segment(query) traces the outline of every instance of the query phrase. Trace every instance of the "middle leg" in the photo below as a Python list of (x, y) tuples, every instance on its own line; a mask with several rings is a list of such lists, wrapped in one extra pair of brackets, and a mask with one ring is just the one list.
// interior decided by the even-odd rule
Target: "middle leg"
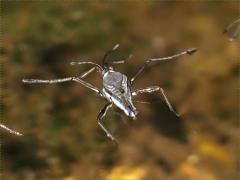
[(160, 91), (170, 111), (172, 111), (175, 115), (179, 117), (179, 115), (173, 108), (164, 91), (161, 87), (157, 86), (151, 86), (149, 87), (143, 88), (135, 90), (132, 94), (132, 96), (137, 96), (138, 94), (145, 93), (150, 93)]
[(74, 81), (80, 83), (84, 86), (96, 92), (98, 95), (103, 96), (101, 90), (96, 87), (90, 83), (89, 83), (84, 80), (82, 80), (97, 68), (94, 67), (85, 72), (81, 75), (77, 77), (70, 77), (58, 79), (50, 79), (52, 80), (44, 79), (23, 79), (22, 82), (28, 84), (50, 84), (61, 83), (70, 81)]

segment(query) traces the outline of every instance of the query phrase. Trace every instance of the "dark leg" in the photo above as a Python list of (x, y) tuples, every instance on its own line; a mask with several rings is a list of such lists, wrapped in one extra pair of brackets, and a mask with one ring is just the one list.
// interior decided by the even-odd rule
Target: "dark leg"
[(116, 44), (112, 49), (106, 52), (104, 56), (102, 61), (102, 65), (104, 68), (108, 68), (107, 57), (116, 50), (119, 46), (119, 44)]
[(22, 136), (22, 134), (16, 131), (11, 129), (0, 123), (0, 127), (4, 129), (10, 133), (13, 134), (20, 136)]
[(99, 126), (100, 126), (102, 130), (106, 133), (107, 137), (109, 137), (112, 141), (117, 142), (115, 138), (110, 134), (108, 130), (104, 127), (102, 123), (103, 119), (106, 115), (107, 112), (110, 107), (111, 109), (112, 103), (108, 103), (110, 104), (106, 104), (102, 110), (100, 112), (97, 118)]
[(158, 91), (160, 91), (162, 95), (164, 98), (164, 99), (170, 110), (171, 111), (177, 116), (179, 117), (179, 115), (173, 108), (170, 102), (165, 94), (164, 90), (160, 87), (158, 86), (153, 86), (149, 87), (140, 89), (138, 89), (132, 93), (133, 96), (137, 96), (138, 94), (145, 93), (150, 93)]
[(191, 48), (193, 49), (189, 49), (180, 53), (167, 57), (159, 58), (153, 58), (149, 60), (146, 61), (136, 72), (134, 76), (130, 79), (130, 83), (133, 84), (133, 83), (140, 74), (148, 67), (151, 63), (156, 62), (171, 60), (184, 55), (190, 55), (194, 53), (195, 51), (196, 53), (196, 48)]

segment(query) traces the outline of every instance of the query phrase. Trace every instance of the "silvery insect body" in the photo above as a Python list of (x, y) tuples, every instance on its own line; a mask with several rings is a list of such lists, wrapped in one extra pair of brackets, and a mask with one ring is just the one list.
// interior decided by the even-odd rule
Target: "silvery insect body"
[[(93, 62), (88, 61), (78, 62), (71, 62), (71, 65), (76, 65), (89, 64), (93, 65), (93, 67), (81, 75), (76, 77), (70, 77), (59, 79), (48, 80), (36, 79), (23, 79), (23, 83), (33, 84), (34, 83), (47, 83), (45, 84), (60, 83), (70, 81), (74, 81), (79, 83), (88, 88), (96, 92), (100, 96), (107, 100), (108, 102), (102, 109), (98, 115), (97, 120), (99, 125), (106, 134), (112, 141), (117, 142), (115, 138), (111, 134), (104, 126), (102, 121), (106, 114), (109, 109), (114, 105), (123, 111), (126, 116), (136, 119), (138, 114), (137, 110), (133, 103), (133, 98), (139, 94), (144, 93), (160, 92), (163, 96), (166, 103), (171, 111), (178, 115), (174, 110), (171, 105), (166, 96), (162, 88), (158, 86), (152, 86), (144, 88), (133, 90), (133, 83), (146, 68), (151, 64), (155, 62), (160, 62), (174, 59), (181, 56), (186, 55), (190, 55), (197, 51), (195, 48), (189, 49), (180, 53), (167, 57), (150, 59), (145, 62), (135, 73), (130, 79), (124, 74), (120, 72), (115, 71), (111, 65), (125, 63), (126, 59), (117, 61), (108, 62), (106, 58), (120, 46), (117, 44), (109, 51), (104, 55), (102, 66)], [(100, 74), (102, 78), (102, 90), (96, 87), (83, 79), (95, 70), (97, 70)]]
[(108, 101), (113, 103), (114, 104), (123, 111), (126, 115), (135, 119), (136, 119), (137, 112), (136, 108), (133, 104), (132, 100), (132, 96), (131, 87), (129, 83), (128, 82), (127, 76), (118, 72), (112, 70), (108, 70), (103, 76), (103, 95), (106, 97)]

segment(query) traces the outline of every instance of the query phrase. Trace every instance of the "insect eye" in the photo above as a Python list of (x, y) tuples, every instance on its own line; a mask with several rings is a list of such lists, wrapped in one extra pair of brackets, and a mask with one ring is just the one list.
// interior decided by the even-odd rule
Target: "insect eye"
[(122, 94), (125, 93), (124, 89), (121, 88), (120, 91)]

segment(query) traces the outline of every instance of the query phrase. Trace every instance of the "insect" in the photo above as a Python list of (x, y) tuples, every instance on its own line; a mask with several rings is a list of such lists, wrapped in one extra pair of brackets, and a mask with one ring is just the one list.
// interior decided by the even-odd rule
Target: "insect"
[[(171, 60), (179, 57), (185, 55), (190, 55), (196, 52), (196, 48), (193, 48), (168, 57), (157, 58), (153, 58), (148, 60), (142, 65), (141, 65), (130, 79), (124, 74), (120, 72), (115, 71), (112, 66), (114, 64), (118, 64), (125, 63), (126, 59), (114, 61), (111, 62), (107, 61), (107, 57), (115, 51), (119, 46), (117, 43), (112, 49), (106, 52), (104, 56), (102, 61), (102, 65), (90, 61), (78, 62), (71, 62), (71, 65), (78, 65), (89, 64), (93, 65), (93, 67), (79, 76), (74, 77), (70, 77), (59, 79), (46, 80), (38, 79), (23, 79), (22, 82), (30, 84), (37, 83), (44, 83), (48, 84), (61, 83), (69, 81), (74, 81), (81, 84), (95, 92), (95, 93), (108, 101), (108, 103), (104, 106), (100, 112), (97, 117), (97, 121), (102, 130), (105, 132), (106, 136), (112, 140), (112, 141), (117, 142), (111, 133), (107, 130), (103, 124), (103, 120), (110, 108), (114, 105), (116, 106), (124, 112), (126, 116), (136, 119), (138, 114), (137, 110), (133, 103), (133, 98), (138, 95), (142, 93), (146, 93), (159, 92), (163, 95), (164, 99), (170, 110), (178, 116), (169, 101), (162, 88), (158, 86), (152, 86), (144, 88), (133, 90), (133, 84), (136, 80), (144, 71), (149, 65), (154, 63)], [(85, 81), (84, 78), (94, 71), (95, 69), (100, 75), (102, 79), (102, 90), (96, 87), (90, 83)]]
[(223, 33), (226, 34), (227, 34), (227, 35), (229, 39), (229, 41), (233, 41), (237, 39), (240, 35), (240, 19), (238, 19), (236, 20), (230, 24), (224, 29)]

